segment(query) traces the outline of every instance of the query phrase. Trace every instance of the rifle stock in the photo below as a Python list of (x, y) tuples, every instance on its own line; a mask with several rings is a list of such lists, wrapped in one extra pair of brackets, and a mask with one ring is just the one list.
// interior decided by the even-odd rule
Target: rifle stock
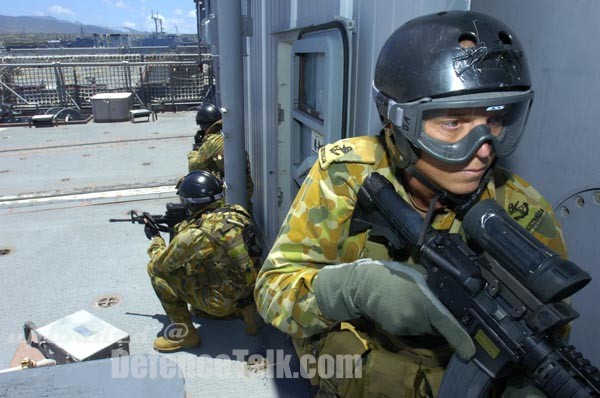
[(479, 202), (467, 212), (463, 226), (469, 238), (477, 242), (473, 249), (457, 234), (448, 234), (423, 225), (423, 218), (399, 196), (390, 182), (376, 172), (367, 177), (359, 191), (350, 229), (351, 235), (370, 230), (369, 239), (386, 242), (392, 256), (407, 247), (419, 244), (420, 262), (427, 270), (427, 283), (432, 291), (468, 332), (475, 343), (476, 354), (468, 363), (454, 355), (446, 371), (439, 393), (440, 397), (484, 397), (497, 379), (523, 372), (543, 391), (550, 397), (580, 398), (600, 396), (600, 372), (573, 347), (566, 344), (556, 334), (557, 329), (579, 316), (571, 307), (561, 300), (582, 288), (591, 280), (590, 276), (573, 263), (562, 259), (538, 241), (507, 215), (496, 202), (489, 200)]

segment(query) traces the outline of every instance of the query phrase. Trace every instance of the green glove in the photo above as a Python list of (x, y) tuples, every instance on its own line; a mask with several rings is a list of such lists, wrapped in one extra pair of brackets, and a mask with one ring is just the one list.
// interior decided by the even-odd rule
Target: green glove
[(523, 376), (515, 376), (508, 379), (506, 387), (504, 391), (501, 396), (503, 398), (547, 398), (547, 396), (533, 384), (533, 383)]
[(475, 347), (470, 337), (451, 314), (429, 289), (423, 275), (413, 267), (396, 262), (386, 262), (369, 259), (363, 259), (350, 263), (326, 267), (319, 271), (313, 285), (320, 310), (327, 317), (336, 321), (345, 321), (365, 315), (376, 322), (385, 330), (393, 335), (404, 336), (430, 335), (440, 333), (445, 337), (461, 358), (468, 360), (475, 354)]

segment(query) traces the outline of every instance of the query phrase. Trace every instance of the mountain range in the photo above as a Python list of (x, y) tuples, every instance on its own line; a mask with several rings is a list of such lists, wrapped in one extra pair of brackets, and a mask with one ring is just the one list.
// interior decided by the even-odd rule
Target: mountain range
[(113, 28), (90, 25), (62, 20), (49, 16), (8, 16), (0, 15), (0, 34), (21, 33), (50, 33), (73, 34), (80, 34), (82, 31), (87, 34), (91, 34), (96, 33), (100, 34), (113, 33), (120, 33), (139, 34), (144, 32), (127, 28)]

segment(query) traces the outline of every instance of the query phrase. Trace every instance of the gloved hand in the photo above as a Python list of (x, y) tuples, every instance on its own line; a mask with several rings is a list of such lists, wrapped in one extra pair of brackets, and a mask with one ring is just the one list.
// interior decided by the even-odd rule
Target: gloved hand
[(160, 232), (157, 227), (149, 223), (146, 223), (144, 229), (144, 231), (148, 239), (151, 239), (156, 236), (160, 236)]
[(193, 151), (197, 151), (199, 147), (203, 144), (203, 140), (206, 133), (206, 131), (202, 129), (198, 129), (194, 137)]
[(336, 321), (346, 321), (364, 315), (375, 321), (386, 331), (397, 336), (409, 336), (442, 334), (463, 360), (468, 360), (475, 354), (475, 347), (470, 337), (446, 308), (429, 289), (423, 275), (413, 267), (397, 262), (386, 262), (369, 259), (362, 259), (351, 263), (326, 267), (319, 271), (313, 284), (317, 301), (322, 313), (327, 317)]
[(509, 378), (505, 389), (501, 396), (503, 398), (548, 398), (545, 394), (533, 384), (534, 383), (526, 378), (526, 377), (518, 375), (520, 376), (514, 376)]

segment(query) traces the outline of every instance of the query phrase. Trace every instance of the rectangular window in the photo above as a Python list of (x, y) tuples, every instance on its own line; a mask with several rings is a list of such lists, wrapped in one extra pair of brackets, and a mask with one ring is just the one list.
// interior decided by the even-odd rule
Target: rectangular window
[(323, 72), (324, 54), (320, 53), (297, 53), (298, 60), (299, 74), (298, 101), (296, 105), (297, 109), (313, 117), (323, 121), (322, 99), (320, 97), (323, 86)]

